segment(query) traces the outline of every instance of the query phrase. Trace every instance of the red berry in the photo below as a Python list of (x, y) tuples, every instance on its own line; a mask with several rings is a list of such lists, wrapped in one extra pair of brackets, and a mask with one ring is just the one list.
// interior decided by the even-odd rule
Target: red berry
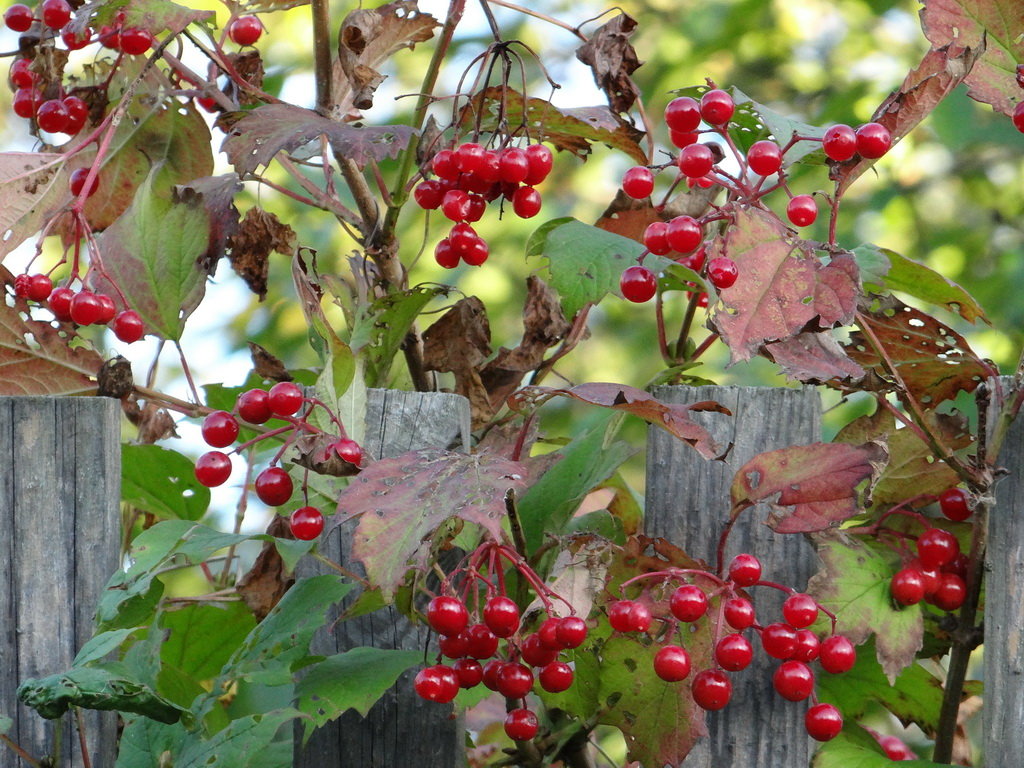
[(48, 304), (51, 311), (57, 320), (67, 322), (71, 320), (70, 307), (71, 301), (74, 296), (74, 292), (69, 288), (65, 287), (58, 287), (51, 292)]
[(737, 597), (731, 599), (726, 602), (723, 609), (724, 613), (724, 617), (729, 626), (740, 631), (754, 625), (756, 619), (754, 609), (750, 601), (744, 598)]
[(675, 645), (667, 645), (658, 650), (654, 658), (653, 667), (656, 674), (659, 678), (667, 682), (678, 682), (683, 680), (689, 675), (691, 668), (691, 662), (688, 652), (682, 647)]
[(513, 210), (518, 217), (523, 218), (531, 218), (540, 212), (542, 205), (542, 199), (540, 194), (533, 186), (522, 186), (515, 191), (512, 201)]
[(783, 615), (787, 623), (797, 629), (808, 627), (816, 621), (819, 611), (817, 602), (809, 595), (802, 593), (797, 593), (787, 598), (783, 605)]
[(556, 693), (564, 691), (571, 687), (574, 676), (573, 670), (567, 663), (555, 661), (544, 666), (540, 671), (538, 677), (541, 686), (544, 690), (552, 693)]
[(28, 277), (27, 294), (27, 298), (38, 302), (42, 302), (49, 298), (52, 292), (53, 288), (52, 280), (46, 275), (37, 273)]
[(667, 224), (666, 239), (671, 249), (680, 253), (689, 253), (695, 250), (702, 242), (704, 235), (702, 227), (693, 217), (683, 215), (672, 218)]
[(324, 518), (322, 514), (317, 508), (310, 506), (304, 506), (294, 511), (291, 515), (289, 521), (291, 533), (296, 539), (309, 541), (317, 538), (321, 533), (324, 527)]
[(827, 157), (832, 160), (841, 162), (850, 159), (857, 151), (857, 139), (856, 134), (850, 126), (843, 124), (836, 124), (826, 130), (822, 140), (823, 149)]
[(813, 224), (817, 217), (818, 211), (813, 196), (809, 195), (797, 195), (790, 200), (787, 209), (787, 217), (795, 226), (804, 227)]
[(773, 686), (780, 696), (789, 701), (802, 701), (810, 696), (814, 688), (814, 674), (805, 663), (800, 661), (790, 660), (784, 662), (778, 667), (773, 676)]
[(713, 669), (702, 671), (696, 675), (693, 681), (691, 691), (692, 696), (697, 705), (708, 711), (716, 711), (725, 707), (729, 702), (732, 692), (731, 682), (726, 674), (722, 670)]
[(284, 417), (293, 416), (301, 408), (304, 398), (301, 389), (292, 382), (285, 381), (276, 383), (268, 392), (268, 403), (272, 412), (276, 415)]
[(954, 535), (940, 528), (931, 528), (920, 535), (917, 542), (917, 551), (922, 566), (926, 569), (933, 569), (940, 568), (953, 560), (960, 552), (959, 543)]
[(443, 215), (451, 221), (465, 221), (469, 218), (470, 210), (470, 197), (468, 193), (459, 189), (453, 189), (446, 192), (442, 201), (441, 208)]
[(33, 11), (26, 5), (18, 3), (10, 6), (4, 13), (4, 20), (7, 27), (15, 32), (23, 32), (28, 30), (32, 25), (34, 18)]
[(442, 179), (453, 180), (457, 179), (459, 175), (459, 171), (455, 159), (455, 155), (453, 151), (448, 149), (442, 149), (435, 154), (431, 161), (431, 168), (434, 174)]
[(738, 277), (738, 268), (735, 262), (731, 258), (723, 256), (713, 258), (709, 263), (707, 272), (708, 278), (714, 287), (719, 291), (730, 288), (736, 281)]
[(668, 104), (665, 111), (665, 122), (671, 131), (682, 134), (691, 133), (697, 129), (701, 120), (701, 113), (699, 105), (692, 97), (677, 97)]
[(889, 759), (895, 761), (902, 761), (917, 760), (918, 756), (898, 737), (891, 735), (877, 737), (878, 742)]
[(728, 575), (729, 579), (739, 586), (744, 587), (750, 586), (756, 583), (761, 579), (762, 569), (760, 562), (754, 555), (746, 553), (742, 553), (735, 556), (731, 562), (728, 571)]
[(543, 667), (555, 661), (558, 655), (559, 650), (548, 647), (544, 644), (538, 634), (531, 634), (526, 637), (521, 644), (520, 648), (522, 660), (528, 664), (535, 667)]
[(749, 640), (741, 634), (726, 634), (717, 644), (715, 650), (715, 660), (722, 668), (731, 671), (739, 671), (744, 669), (751, 663), (753, 656), (753, 648)]
[(239, 417), (251, 424), (262, 424), (269, 420), (273, 414), (270, 406), (268, 393), (261, 389), (254, 389), (243, 392), (236, 401), (236, 407)]
[(116, 313), (116, 307), (112, 298), (105, 294), (97, 294), (96, 297), (99, 302), (101, 307), (101, 311), (100, 315), (96, 321), (96, 324), (105, 325), (109, 323), (114, 317)]
[(701, 117), (708, 123), (714, 125), (721, 125), (727, 123), (734, 113), (735, 105), (731, 96), (726, 92), (720, 89), (713, 89), (703, 95), (700, 102), (700, 109)]
[(68, 118), (64, 133), (73, 136), (80, 132), (88, 119), (89, 111), (88, 107), (83, 100), (75, 96), (68, 96), (63, 99), (63, 105), (67, 113)]
[(469, 624), (469, 613), (462, 601), (452, 596), (440, 595), (432, 599), (428, 605), (426, 613), (428, 622), (432, 629), (440, 635), (449, 636), (459, 635)]
[(336, 454), (343, 460), (356, 466), (361, 466), (365, 457), (363, 449), (354, 441), (347, 438), (343, 438), (333, 443), (331, 447)]
[(518, 147), (510, 147), (503, 150), (499, 157), (499, 177), (500, 181), (511, 184), (519, 184), (525, 181), (530, 172), (530, 162), (526, 152)]
[(842, 729), (843, 721), (841, 714), (832, 704), (820, 703), (809, 708), (805, 716), (805, 727), (809, 735), (816, 740), (824, 742), (835, 738)]
[(969, 560), (965, 554), (961, 553), (951, 561), (940, 568), (941, 573), (953, 573), (959, 576), (962, 580), (966, 581), (969, 563)]
[(667, 223), (660, 221), (655, 221), (648, 225), (643, 236), (643, 241), (646, 248), (651, 252), (657, 255), (664, 255), (668, 253), (672, 250), (667, 241), (667, 231), (668, 227)]
[(542, 182), (546, 179), (553, 166), (553, 156), (550, 150), (544, 144), (531, 144), (524, 149), (529, 163), (529, 173), (522, 183), (533, 186)]
[(12, 102), (12, 108), (16, 115), (28, 119), (33, 118), (43, 102), (42, 94), (34, 88), (21, 88), (15, 92)]
[(414, 679), (414, 688), (418, 695), (426, 700), (441, 703), (447, 703), (454, 699), (459, 690), (459, 679), (454, 670), (443, 665), (436, 665), (419, 671)]
[(687, 584), (677, 588), (670, 597), (669, 605), (671, 613), (678, 619), (685, 622), (694, 622), (704, 616), (708, 608), (708, 600), (706, 595), (698, 586)]
[(966, 597), (966, 584), (958, 575), (951, 573), (941, 573), (939, 577), (939, 584), (929, 601), (942, 610), (949, 611), (957, 610), (963, 603)]
[(861, 126), (855, 131), (857, 150), (862, 157), (872, 159), (881, 157), (891, 148), (891, 136), (889, 130), (879, 123), (871, 122)]
[(754, 143), (747, 152), (747, 161), (750, 168), (754, 173), (765, 177), (770, 176), (778, 172), (782, 165), (782, 155), (780, 147), (774, 142), (766, 140), (762, 140)]
[(36, 78), (35, 74), (31, 69), (31, 59), (21, 58), (15, 60), (10, 69), (9, 75), (11, 83), (16, 89), (29, 88), (35, 84)]
[(415, 189), (413, 194), (418, 205), (422, 208), (428, 210), (434, 210), (441, 206), (446, 189), (437, 181), (433, 180), (427, 180), (420, 183)]
[(268, 506), (279, 506), (285, 504), (291, 496), (293, 491), (293, 483), (287, 472), (279, 467), (269, 467), (258, 474), (255, 481), (255, 490), (259, 499)]
[(483, 164), (486, 152), (485, 148), (476, 143), (469, 142), (461, 144), (455, 151), (455, 160), (460, 172), (468, 174), (474, 174), (478, 173)]
[(520, 617), (518, 608), (515, 602), (506, 596), (499, 595), (488, 599), (483, 610), (483, 621), (498, 638), (507, 638), (513, 635), (519, 627)]
[(485, 624), (473, 624), (465, 630), (467, 643), (467, 656), (478, 659), (490, 658), (498, 651), (499, 639)]
[(641, 265), (633, 265), (624, 270), (620, 278), (620, 290), (624, 298), (635, 303), (642, 303), (647, 301), (655, 295), (657, 288), (657, 279), (651, 270)]
[(227, 30), (229, 38), (236, 44), (242, 46), (250, 46), (255, 44), (260, 38), (263, 32), (263, 25), (259, 18), (251, 15), (237, 17), (230, 22)]
[[(71, 173), (69, 181), (69, 188), (72, 196), (77, 197), (81, 195), (85, 189), (85, 184), (90, 172), (90, 168), (79, 168)], [(85, 193), (86, 197), (90, 197), (95, 194), (99, 185), (99, 177), (97, 174), (89, 188)]]
[(96, 323), (100, 318), (103, 312), (103, 308), (97, 296), (90, 291), (84, 290), (74, 296), (70, 304), (70, 312), (72, 321), (79, 325), (84, 326)]
[(970, 517), (972, 513), (969, 503), (969, 498), (967, 494), (963, 489), (957, 488), (950, 488), (940, 494), (938, 498), (941, 512), (946, 518), (956, 521), (963, 521)]
[(654, 188), (654, 175), (649, 168), (641, 166), (636, 166), (627, 170), (623, 177), (622, 188), (626, 195), (634, 199), (642, 199), (650, 196)]
[(458, 251), (453, 248), (448, 238), (443, 238), (437, 245), (434, 252), (435, 260), (439, 265), (447, 269), (452, 269), (458, 266), (460, 259), (460, 255)]
[(30, 283), (30, 277), (26, 274), (20, 274), (15, 278), (14, 287), (15, 295), (20, 298), (28, 298)]
[(819, 660), (823, 669), (827, 672), (834, 674), (840, 674), (849, 671), (854, 665), (856, 661), (856, 650), (851, 641), (843, 635), (831, 635), (820, 644)]
[(92, 28), (87, 28), (79, 34), (69, 29), (65, 29), (61, 34), (61, 39), (69, 50), (73, 51), (82, 49), (89, 45), (92, 40)]
[(503, 667), (509, 662), (503, 659), (494, 659), (484, 664), (482, 670), (482, 681), (485, 687), (493, 691), (497, 691), (498, 687), (498, 678)]
[(1020, 101), (1016, 106), (1012, 115), (1012, 121), (1015, 127), (1019, 132), (1024, 133), (1024, 101)]
[(52, 29), (57, 30), (65, 26), (70, 20), (72, 13), (72, 7), (64, 0), (44, 0), (40, 7), (42, 20), (44, 24)]
[(227, 455), (219, 451), (209, 451), (198, 458), (195, 465), (195, 476), (199, 483), (207, 487), (217, 487), (227, 481), (231, 473), (231, 460)]
[(890, 584), (890, 590), (895, 601), (903, 605), (912, 605), (921, 601), (925, 595), (925, 581), (920, 571), (910, 568), (905, 568), (893, 575)]
[(497, 691), (507, 698), (516, 699), (524, 697), (533, 687), (534, 676), (529, 667), (517, 662), (507, 662), (499, 671), (497, 675)]
[(555, 635), (558, 642), (561, 647), (567, 649), (577, 648), (583, 643), (586, 638), (588, 632), (586, 623), (581, 617), (575, 616), (569, 616), (560, 619), (557, 625)]
[(438, 641), (440, 651), (446, 658), (457, 659), (467, 656), (467, 639), (464, 632), (456, 635), (440, 635)]
[(557, 631), (562, 619), (555, 617), (549, 617), (541, 624), (536, 633), (542, 645), (546, 648), (558, 651), (562, 650), (563, 647), (557, 636)]
[(681, 149), (677, 163), (680, 171), (689, 178), (699, 178), (705, 176), (712, 170), (714, 163), (714, 155), (711, 149), (705, 144), (692, 144)]
[(481, 683), (483, 676), (483, 669), (479, 662), (474, 659), (460, 658), (451, 665), (458, 678), (460, 687), (467, 689), (472, 688)]
[(796, 650), (796, 630), (787, 624), (779, 623), (773, 623), (763, 628), (761, 635), (762, 646), (768, 655), (781, 660), (791, 659)]
[(905, 567), (919, 571), (924, 579), (925, 595), (926, 599), (933, 595), (939, 584), (939, 579), (940, 573), (939, 569), (925, 569), (921, 563), (919, 558), (913, 558), (907, 562)]
[(645, 632), (650, 627), (651, 617), (649, 609), (642, 604), (629, 600), (619, 600), (611, 605), (608, 611), (609, 621), (613, 629), (622, 632)]
[(239, 435), (239, 425), (235, 418), (228, 412), (220, 410), (208, 414), (204, 419), (201, 430), (202, 437), (207, 444), (216, 448), (222, 448), (231, 445)]
[(818, 639), (814, 632), (808, 629), (801, 629), (796, 632), (796, 643), (793, 658), (799, 661), (809, 662), (819, 657), (820, 650), (820, 644)]
[(115, 51), (120, 50), (120, 27), (105, 26), (101, 27), (98, 35), (98, 39), (101, 45)]
[(120, 34), (120, 46), (122, 51), (128, 55), (141, 55), (147, 52), (152, 46), (154, 42), (153, 36), (146, 30), (135, 27), (130, 27), (122, 30)]
[(526, 741), (534, 738), (539, 728), (538, 720), (535, 714), (527, 708), (515, 709), (508, 713), (504, 722), (504, 729), (507, 736), (516, 741)]
[(682, 132), (670, 130), (670, 140), (673, 145), (680, 149), (695, 143), (699, 140), (700, 134), (696, 132)]

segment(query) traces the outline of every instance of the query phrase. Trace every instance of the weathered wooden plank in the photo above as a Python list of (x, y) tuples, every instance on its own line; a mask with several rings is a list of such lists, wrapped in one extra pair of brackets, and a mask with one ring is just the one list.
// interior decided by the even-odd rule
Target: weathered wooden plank
[[(295, 768), (394, 768), (399, 765), (420, 768), (454, 768), (465, 764), (462, 725), (452, 716), (453, 708), (421, 700), (413, 691), (411, 672), (399, 680), (373, 708), (366, 719), (351, 711), (315, 733), (303, 749), (297, 730)], [(367, 410), (365, 451), (378, 458), (390, 457), (422, 447), (468, 447), (469, 409), (466, 399), (452, 394), (371, 390)], [(383, 648), (424, 649), (428, 637), (422, 626), (413, 626), (392, 607), (336, 625), (333, 631), (320, 632), (314, 639), (313, 652), (328, 655), (363, 645)], [(353, 569), (351, 554), (352, 529), (342, 526), (320, 549), (326, 556)], [(323, 571), (315, 564), (304, 564), (301, 576)]]
[[(56, 728), (63, 728), (58, 766), (82, 765), (77, 733), (69, 715), (55, 723), (43, 720), (15, 700), (14, 691), (18, 683), (29, 677), (43, 677), (69, 667), (80, 644), (91, 636), (93, 612), (101, 589), (117, 566), (120, 482), (119, 403), (106, 398), (0, 398), (0, 486), (9, 541), (0, 569), (0, 580), (10, 588), (0, 611), (7, 629), (0, 637), (0, 711), (16, 719), (11, 738), (36, 757), (51, 752)], [(85, 718), (87, 743), (95, 765), (114, 753), (115, 715), (91, 713)]]
[[(820, 441), (820, 402), (815, 390), (708, 386), (696, 388), (659, 386), (653, 394), (662, 401), (683, 404), (712, 399), (731, 409), (733, 416), (694, 414), (694, 419), (703, 423), (722, 445), (734, 444), (727, 462), (706, 462), (693, 449), (659, 429), (650, 429), (648, 440), (645, 533), (665, 538), (713, 564), (717, 546), (730, 505), (729, 490), (736, 470), (760, 452)], [(766, 658), (754, 636), (755, 662), (745, 671), (733, 674), (734, 699), (723, 711), (708, 714), (709, 737), (696, 746), (683, 765), (704, 768), (749, 768), (753, 766), (807, 766), (814, 748), (802, 724), (807, 705), (785, 702), (773, 691), (771, 679), (776, 663)], [(800, 535), (779, 536), (761, 523), (767, 511), (760, 507), (747, 513), (730, 535), (725, 562), (740, 552), (749, 552), (761, 559), (765, 579), (804, 589), (816, 562), (812, 546)], [(759, 621), (763, 624), (781, 619), (782, 594), (761, 587), (754, 592)]]

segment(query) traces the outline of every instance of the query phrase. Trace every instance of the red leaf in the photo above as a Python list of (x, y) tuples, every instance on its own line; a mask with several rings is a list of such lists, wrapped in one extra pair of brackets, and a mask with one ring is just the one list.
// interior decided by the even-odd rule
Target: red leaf
[(860, 483), (871, 476), (886, 457), (886, 452), (879, 444), (873, 443), (857, 446), (833, 443), (817, 443), (805, 446), (796, 446), (760, 454), (747, 463), (736, 473), (731, 490), (733, 507), (768, 502), (773, 508), (768, 521), (769, 526), (778, 533), (814, 532), (830, 528), (860, 512), (857, 488)]
[(764, 353), (781, 367), (783, 372), (791, 378), (801, 382), (819, 384), (835, 379), (842, 380), (860, 380), (866, 372), (848, 357), (834, 337), (828, 331), (815, 333), (802, 333), (785, 341), (769, 343), (765, 346)]

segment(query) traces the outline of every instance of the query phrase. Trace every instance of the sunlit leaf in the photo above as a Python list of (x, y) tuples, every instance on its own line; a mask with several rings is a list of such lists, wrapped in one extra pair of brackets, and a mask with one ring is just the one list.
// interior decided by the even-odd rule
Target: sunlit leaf
[(175, 451), (155, 445), (138, 445), (124, 444), (122, 448), (122, 500), (162, 519), (177, 518), (187, 520), (198, 520), (206, 513), (210, 497), (209, 489), (196, 480), (192, 461)]
[(35, 153), (9, 152), (0, 154), (0, 261), (7, 254), (39, 230), (67, 194), (67, 171), (64, 167), (62, 155), (53, 153)]

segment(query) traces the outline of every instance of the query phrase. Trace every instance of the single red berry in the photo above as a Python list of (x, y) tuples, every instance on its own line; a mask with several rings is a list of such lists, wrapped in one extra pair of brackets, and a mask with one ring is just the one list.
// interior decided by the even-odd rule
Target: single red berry
[(459, 691), (459, 678), (453, 669), (443, 665), (435, 665), (419, 671), (414, 679), (414, 688), (418, 695), (426, 700), (441, 703), (446, 703), (452, 701)]
[(91, 28), (87, 28), (80, 33), (76, 33), (70, 29), (63, 30), (61, 34), (61, 38), (67, 48), (72, 51), (83, 49), (91, 43), (93, 32)]
[(552, 693), (556, 693), (564, 691), (571, 687), (574, 677), (573, 669), (567, 663), (555, 661), (544, 666), (540, 671), (538, 677), (541, 686), (544, 690)]
[(236, 44), (242, 46), (249, 46), (253, 45), (260, 39), (264, 28), (262, 23), (258, 17), (250, 15), (237, 17), (229, 23), (228, 30), (228, 34), (231, 40)]
[(749, 640), (741, 634), (727, 634), (720, 639), (715, 648), (715, 661), (724, 669), (730, 671), (739, 671), (745, 669), (751, 662), (753, 658), (753, 648)]
[(709, 262), (707, 272), (708, 278), (714, 287), (719, 291), (730, 288), (736, 282), (739, 273), (737, 265), (730, 257), (720, 256), (713, 259)]
[(101, 45), (109, 49), (116, 51), (120, 51), (120, 26), (113, 27), (105, 25), (101, 27), (97, 36)]
[(209, 451), (198, 458), (195, 465), (194, 474), (199, 483), (207, 487), (217, 487), (227, 481), (231, 473), (231, 460), (227, 455), (219, 451)]
[(940, 573), (938, 586), (931, 597), (930, 602), (942, 610), (953, 611), (960, 608), (966, 597), (966, 584), (958, 575), (951, 573)]
[(655, 221), (648, 225), (643, 236), (643, 241), (646, 248), (652, 253), (659, 255), (664, 255), (668, 253), (672, 250), (667, 241), (667, 233), (668, 227), (667, 223), (660, 221)]
[(819, 610), (817, 602), (809, 594), (797, 593), (787, 598), (783, 605), (783, 615), (787, 623), (793, 627), (798, 629), (810, 626), (817, 620)]
[(730, 679), (726, 673), (717, 669), (703, 670), (695, 676), (692, 683), (691, 692), (694, 701), (703, 709), (710, 711), (720, 710), (728, 704), (732, 694), (732, 687)]
[(671, 131), (682, 134), (694, 132), (699, 127), (701, 119), (701, 111), (699, 105), (692, 97), (676, 97), (666, 106), (665, 115), (665, 122)]
[(36, 119), (40, 129), (48, 133), (56, 133), (63, 132), (68, 125), (69, 117), (67, 110), (62, 101), (58, 99), (52, 99), (44, 102), (39, 106), (36, 115)]
[(483, 164), (486, 152), (485, 148), (478, 143), (468, 142), (459, 146), (455, 151), (455, 160), (460, 172), (468, 174), (477, 174), (481, 168)]
[(315, 539), (322, 533), (324, 526), (324, 516), (317, 508), (310, 506), (304, 506), (294, 511), (291, 515), (289, 521), (291, 533), (296, 539), (308, 541)]
[(938, 587), (939, 583), (940, 571), (938, 568), (930, 569), (926, 569), (922, 564), (919, 558), (913, 558), (906, 563), (905, 567), (919, 571), (924, 579), (925, 595), (926, 599), (932, 596)]
[(820, 643), (814, 632), (809, 629), (801, 629), (796, 632), (796, 644), (793, 657), (797, 661), (810, 662), (818, 658), (820, 651)]
[(285, 417), (292, 416), (298, 412), (304, 400), (302, 390), (292, 382), (284, 381), (276, 383), (268, 392), (268, 401), (270, 408), (275, 415)]
[(359, 444), (349, 438), (344, 438), (332, 443), (331, 447), (336, 454), (343, 460), (356, 466), (361, 466), (365, 457), (365, 453)]
[(270, 467), (258, 473), (254, 485), (257, 496), (263, 503), (269, 506), (279, 506), (285, 504), (293, 494), (293, 483), (287, 472), (279, 467)]
[(534, 738), (538, 731), (539, 725), (536, 715), (528, 709), (522, 708), (513, 710), (507, 714), (504, 724), (504, 729), (507, 736), (515, 741), (526, 741)]
[(464, 658), (467, 654), (468, 641), (464, 632), (458, 634), (448, 636), (444, 635), (440, 635), (438, 640), (439, 650), (445, 657), (453, 659)]
[(661, 679), (667, 682), (678, 682), (683, 680), (689, 675), (691, 668), (691, 661), (688, 653), (683, 647), (676, 645), (666, 645), (658, 650), (654, 657), (653, 666), (656, 675)]
[(643, 199), (651, 195), (654, 188), (654, 175), (649, 168), (641, 166), (636, 166), (627, 170), (623, 177), (622, 188), (626, 195), (634, 199)]
[(969, 502), (969, 496), (963, 489), (957, 488), (950, 488), (940, 494), (938, 498), (942, 514), (947, 518), (954, 521), (963, 521), (970, 517), (972, 513)]
[(773, 676), (773, 686), (780, 696), (789, 701), (802, 701), (810, 696), (814, 688), (814, 676), (812, 671), (804, 662), (792, 660), (783, 662), (776, 670)]
[(1012, 121), (1015, 127), (1019, 132), (1024, 133), (1024, 101), (1020, 101), (1015, 107), (1012, 116)]
[(470, 197), (468, 193), (460, 189), (451, 189), (446, 192), (442, 201), (441, 210), (444, 216), (452, 221), (465, 221), (469, 218), (470, 210)]
[(782, 155), (780, 147), (774, 141), (762, 140), (754, 143), (747, 152), (747, 161), (750, 168), (754, 173), (764, 177), (770, 176), (778, 172), (782, 165)]
[(670, 130), (670, 141), (673, 146), (681, 149), (697, 142), (701, 135), (697, 131), (689, 132), (681, 132)]
[(883, 156), (891, 148), (891, 135), (888, 129), (878, 123), (872, 122), (860, 126), (856, 131), (857, 152), (864, 158), (875, 159)]
[(713, 89), (703, 95), (700, 102), (700, 113), (704, 121), (712, 125), (721, 125), (727, 123), (734, 113), (735, 105), (731, 96), (722, 89)]
[(952, 573), (957, 575), (966, 582), (969, 564), (969, 558), (962, 552), (951, 561), (940, 568), (940, 573)]
[(904, 761), (917, 760), (918, 756), (898, 737), (891, 735), (877, 737), (879, 744), (889, 759), (895, 761)]
[(109, 295), (103, 294), (96, 294), (96, 297), (100, 304), (101, 312), (95, 323), (103, 326), (109, 323), (114, 317), (116, 313), (116, 307), (114, 301)]
[(729, 579), (739, 586), (744, 587), (750, 586), (756, 583), (761, 579), (762, 569), (760, 562), (754, 555), (746, 553), (742, 553), (735, 556), (731, 562), (728, 571), (728, 575)]
[(818, 211), (815, 201), (812, 195), (797, 195), (790, 200), (787, 207), (787, 216), (791, 223), (799, 227), (805, 227), (813, 224), (817, 217)]
[(544, 644), (538, 634), (530, 634), (521, 643), (520, 648), (522, 660), (528, 664), (535, 667), (542, 667), (554, 662), (557, 658), (559, 651), (549, 647)]
[(773, 623), (763, 628), (761, 635), (762, 645), (766, 653), (774, 658), (784, 660), (792, 658), (797, 646), (796, 630), (787, 624), (781, 623)]
[(622, 632), (645, 632), (651, 625), (651, 615), (649, 609), (642, 604), (629, 600), (619, 600), (611, 605), (608, 610), (609, 622), (613, 629)]
[(712, 170), (714, 163), (714, 155), (711, 149), (705, 144), (695, 143), (681, 149), (677, 162), (680, 171), (688, 178), (697, 178), (705, 176)]
[(42, 302), (49, 298), (53, 289), (53, 284), (51, 279), (46, 275), (38, 273), (28, 276), (27, 298), (38, 302)]
[(42, 20), (45, 25), (51, 29), (58, 30), (65, 26), (71, 20), (72, 9), (66, 0), (44, 0), (40, 7)]
[(429, 602), (426, 613), (428, 623), (434, 631), (441, 635), (448, 636), (456, 636), (466, 629), (469, 623), (469, 613), (462, 601), (453, 596), (441, 595), (434, 598)]
[(16, 276), (14, 283), (14, 291), (16, 296), (20, 298), (28, 298), (31, 279), (29, 275), (25, 274), (20, 274)]
[(499, 671), (497, 677), (497, 691), (507, 698), (516, 699), (524, 697), (533, 688), (534, 675), (530, 668), (518, 662), (508, 662)]
[(927, 569), (933, 569), (940, 568), (953, 560), (960, 552), (959, 543), (954, 535), (940, 528), (932, 528), (919, 535), (917, 542), (917, 551), (922, 566)]
[(455, 181), (459, 175), (459, 170), (455, 159), (455, 155), (453, 151), (449, 149), (442, 149), (435, 154), (431, 161), (431, 169), (435, 175), (442, 179)]
[(542, 199), (540, 194), (533, 186), (522, 186), (515, 191), (512, 201), (513, 210), (518, 217), (523, 218), (531, 218), (540, 212), (542, 205)]
[(12, 109), (17, 116), (28, 119), (34, 117), (39, 107), (43, 102), (42, 95), (33, 87), (18, 89), (15, 93), (12, 102)]
[(154, 39), (151, 33), (144, 29), (136, 27), (130, 27), (122, 30), (120, 34), (120, 46), (122, 51), (128, 55), (141, 55), (147, 52), (153, 45)]
[(895, 601), (903, 605), (912, 605), (920, 602), (925, 597), (925, 581), (920, 571), (910, 568), (905, 568), (893, 575), (890, 584), (890, 591)]
[(525, 181), (529, 174), (530, 168), (530, 162), (526, 152), (518, 147), (508, 147), (499, 154), (499, 177), (500, 181), (511, 184), (519, 184)]
[(7, 27), (15, 32), (26, 32), (31, 26), (34, 19), (33, 11), (26, 5), (18, 3), (8, 7), (4, 14), (4, 20)]
[(53, 290), (49, 298), (48, 305), (57, 320), (67, 322), (71, 320), (70, 307), (71, 302), (75, 294), (70, 288), (64, 287), (58, 287)]
[(555, 617), (548, 617), (537, 630), (537, 636), (544, 647), (553, 650), (560, 651), (563, 647), (557, 636), (557, 631), (562, 619)]
[(89, 114), (89, 109), (85, 102), (81, 99), (75, 96), (68, 96), (63, 99), (63, 104), (68, 116), (68, 120), (63, 132), (72, 136), (77, 135), (85, 125)]
[(497, 691), (500, 673), (504, 666), (509, 663), (506, 659), (493, 659), (482, 666), (482, 681), (485, 687), (493, 691)]
[(478, 194), (469, 194), (468, 199), (466, 221), (471, 222), (475, 222), (480, 220), (486, 210), (486, 202), (483, 197)]
[(116, 337), (124, 343), (131, 344), (141, 339), (144, 334), (144, 325), (138, 313), (133, 310), (125, 310), (115, 315), (112, 324), (112, 328)]
[(729, 626), (735, 629), (740, 630), (746, 629), (754, 624), (756, 620), (755, 611), (753, 606), (748, 599), (738, 597), (727, 600), (723, 609), (725, 619)]
[(435, 260), (439, 265), (447, 269), (453, 269), (458, 266), (460, 259), (460, 255), (458, 251), (452, 247), (450, 240), (444, 237), (437, 245), (434, 252)]
[(525, 149), (529, 165), (529, 172), (523, 183), (530, 186), (534, 186), (544, 181), (549, 174), (553, 166), (553, 156), (551, 150), (543, 144), (530, 144)]
[(25, 58), (20, 58), (15, 60), (10, 69), (9, 76), (11, 83), (16, 89), (25, 88), (29, 88), (35, 84), (36, 80), (36, 75), (31, 69), (32, 60)]
[(434, 210), (440, 207), (446, 190), (437, 180), (427, 180), (420, 183), (415, 189), (413, 194), (418, 205), (422, 208), (428, 210)]
[(708, 608), (708, 600), (706, 594), (697, 585), (685, 584), (679, 587), (672, 593), (669, 603), (671, 613), (678, 619), (685, 622), (694, 622), (704, 616)]
[(559, 620), (555, 632), (556, 640), (562, 648), (570, 649), (579, 647), (585, 640), (588, 632), (586, 622), (580, 616), (568, 616)]
[(460, 687), (466, 689), (472, 688), (481, 683), (483, 676), (483, 668), (476, 659), (460, 658), (451, 665), (458, 678)]
[(823, 669), (832, 674), (840, 674), (849, 671), (854, 665), (856, 661), (856, 650), (851, 641), (843, 635), (831, 635), (820, 644), (819, 660)]
[(488, 599), (483, 610), (483, 618), (484, 622), (498, 638), (507, 638), (514, 635), (519, 626), (520, 616), (518, 607), (514, 601), (504, 595), (498, 595)]
[(99, 175), (95, 177), (91, 185), (87, 191), (85, 191), (85, 185), (90, 172), (90, 168), (79, 168), (71, 173), (69, 181), (69, 189), (73, 197), (79, 197), (84, 191), (87, 198), (95, 194), (99, 185)]
[(478, 659), (484, 659), (492, 657), (498, 651), (499, 639), (485, 624), (473, 624), (465, 630), (467, 642), (467, 656)]
[(201, 433), (205, 442), (212, 447), (219, 448), (230, 446), (239, 435), (239, 424), (231, 414), (222, 410), (218, 410), (207, 415), (202, 423)]
[(832, 160), (840, 162), (850, 159), (857, 151), (857, 137), (855, 132), (849, 125), (837, 124), (826, 130), (822, 140), (822, 147), (827, 157)]
[(680, 253), (689, 253), (695, 250), (703, 240), (704, 234), (703, 229), (699, 222), (690, 216), (682, 215), (673, 218), (667, 223), (666, 240), (671, 249)]
[(83, 290), (74, 296), (70, 305), (70, 312), (72, 321), (79, 325), (84, 326), (96, 323), (102, 315), (103, 308), (97, 296), (89, 290)]
[(239, 417), (251, 424), (263, 424), (272, 417), (273, 412), (270, 406), (268, 393), (261, 389), (254, 389), (243, 392), (236, 401), (236, 407)]
[(805, 727), (807, 732), (813, 739), (823, 742), (833, 739), (843, 728), (843, 718), (835, 706), (825, 703), (821, 703), (810, 707), (805, 715)]
[(625, 269), (620, 278), (620, 291), (626, 300), (636, 303), (642, 303), (647, 301), (655, 295), (657, 288), (657, 280), (653, 272), (645, 266), (639, 265), (634, 265)]

